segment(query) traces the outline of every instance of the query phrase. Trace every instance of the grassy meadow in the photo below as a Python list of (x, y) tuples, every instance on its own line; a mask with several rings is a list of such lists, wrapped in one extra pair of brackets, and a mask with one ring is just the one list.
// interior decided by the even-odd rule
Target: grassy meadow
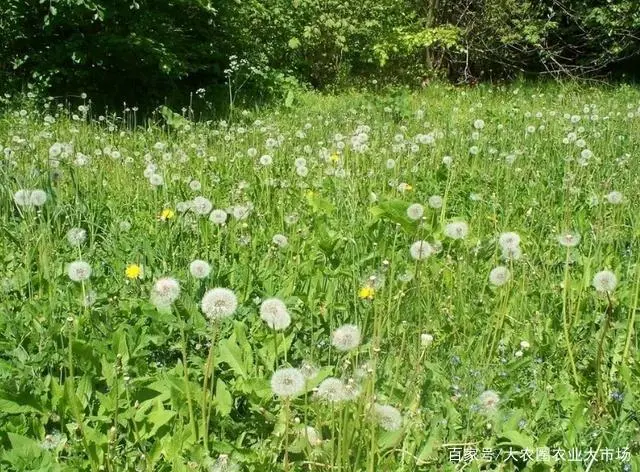
[(226, 121), (191, 120), (187, 111), (159, 110), (146, 125), (131, 108), (106, 115), (80, 96), (65, 104), (32, 102), (0, 115), (0, 471), (338, 471), (342, 472), (640, 470), (640, 403), (637, 312), (640, 289), (640, 90), (631, 86), (521, 84), (459, 88), (437, 84), (411, 94), (298, 95), (292, 106), (239, 111)]

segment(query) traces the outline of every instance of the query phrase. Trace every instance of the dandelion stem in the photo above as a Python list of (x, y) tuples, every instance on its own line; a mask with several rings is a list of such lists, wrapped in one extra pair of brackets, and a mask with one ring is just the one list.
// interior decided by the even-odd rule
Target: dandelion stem
[(188, 408), (189, 412), (189, 419), (193, 434), (194, 434), (194, 438), (198, 438), (197, 424), (196, 424), (190, 390), (190, 384), (188, 369), (187, 346), (187, 342), (184, 324), (185, 324), (184, 319), (181, 324), (182, 352), (183, 370), (183, 374), (185, 386), (185, 391), (187, 399)]
[(601, 376), (602, 366), (602, 360), (604, 356), (604, 344), (610, 324), (611, 316), (613, 309), (613, 305), (610, 297), (607, 291), (608, 305), (605, 314), (605, 318), (601, 336), (598, 344), (596, 362), (596, 376), (598, 399), (598, 403), (602, 406), (604, 402), (604, 389)]
[(639, 297), (640, 293), (640, 263), (638, 263), (636, 267), (636, 272), (635, 291), (633, 305), (631, 311), (628, 325), (627, 330), (627, 335), (621, 361), (622, 365), (624, 365), (626, 361), (629, 352), (632, 336), (634, 332), (634, 327), (635, 317), (638, 306)]
[(211, 343), (205, 368), (205, 373), (203, 383), (202, 413), (203, 415), (203, 438), (205, 449), (208, 453), (209, 428), (210, 414), (210, 405), (207, 404), (208, 384), (209, 376), (211, 376), (213, 385), (214, 365), (214, 351), (216, 344), (216, 340), (218, 332), (218, 326), (215, 321), (213, 325), (213, 330), (211, 338)]
[(568, 304), (569, 267), (570, 252), (570, 248), (567, 248), (565, 266), (563, 288), (563, 294), (562, 315), (564, 336), (569, 360), (574, 381), (576, 388), (579, 389), (579, 379), (577, 373), (569, 332), (569, 325), (567, 304)]

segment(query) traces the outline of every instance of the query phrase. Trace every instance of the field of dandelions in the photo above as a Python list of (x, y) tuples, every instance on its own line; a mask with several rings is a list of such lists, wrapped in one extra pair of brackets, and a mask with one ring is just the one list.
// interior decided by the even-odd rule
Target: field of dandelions
[(159, 109), (147, 126), (138, 124), (135, 108), (102, 116), (83, 95), (65, 103), (35, 101), (0, 116), (0, 471), (268, 471), (639, 470), (640, 417), (637, 314), (640, 285), (640, 91), (629, 86), (521, 85), (467, 89), (436, 85), (414, 95), (301, 95), (295, 107), (238, 111), (227, 121), (190, 120), (190, 110)]

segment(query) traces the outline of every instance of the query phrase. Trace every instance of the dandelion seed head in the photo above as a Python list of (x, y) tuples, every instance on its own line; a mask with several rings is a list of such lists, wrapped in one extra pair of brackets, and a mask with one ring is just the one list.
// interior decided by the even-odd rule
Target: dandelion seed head
[(489, 276), (489, 280), (491, 284), (497, 287), (501, 286), (505, 284), (510, 280), (511, 276), (510, 272), (508, 268), (504, 266), (498, 266), (491, 270)]
[(434, 251), (432, 247), (427, 241), (420, 240), (413, 243), (410, 247), (410, 253), (411, 257), (415, 260), (423, 260), (427, 258), (432, 255)]
[(305, 378), (300, 369), (292, 368), (282, 368), (275, 371), (271, 379), (271, 389), (274, 394), (282, 398), (291, 398), (299, 395), (304, 391), (305, 385)]
[(286, 329), (291, 324), (291, 317), (284, 302), (276, 298), (272, 298), (262, 301), (260, 308), (260, 317), (270, 328), (277, 331)]
[(209, 263), (203, 260), (193, 260), (189, 266), (189, 270), (192, 276), (197, 279), (202, 279), (207, 278), (211, 271), (211, 267)]
[(201, 302), (201, 310), (209, 320), (214, 321), (225, 319), (233, 315), (238, 305), (237, 297), (232, 290), (218, 287), (207, 291), (204, 295)]
[(92, 271), (91, 266), (87, 262), (81, 261), (74, 261), (68, 265), (67, 270), (68, 277), (75, 282), (81, 282), (89, 279), (91, 275)]
[(176, 279), (169, 277), (163, 277), (156, 281), (151, 291), (151, 303), (159, 309), (166, 309), (179, 298), (180, 292), (180, 284)]
[(592, 280), (592, 285), (596, 291), (603, 293), (609, 293), (614, 291), (616, 287), (618, 282), (617, 277), (614, 273), (608, 270), (604, 270), (596, 273)]
[(356, 348), (360, 345), (361, 339), (361, 334), (360, 329), (358, 326), (351, 324), (346, 324), (333, 331), (332, 335), (332, 345), (340, 351), (348, 351)]
[(390, 405), (383, 405), (377, 403), (373, 405), (372, 412), (374, 418), (382, 429), (389, 432), (396, 431), (402, 427), (403, 419), (401, 412), (396, 408)]

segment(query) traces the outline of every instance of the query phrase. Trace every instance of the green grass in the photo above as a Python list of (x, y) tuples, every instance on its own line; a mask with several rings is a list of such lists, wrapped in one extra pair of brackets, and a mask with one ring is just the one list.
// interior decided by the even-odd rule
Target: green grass
[[(299, 95), (294, 107), (237, 113), (231, 122), (194, 123), (164, 112), (170, 126), (130, 127), (132, 120), (62, 109), (34, 104), (0, 117), (0, 470), (141, 471), (234, 470), (225, 459), (246, 471), (405, 471), (462, 469), (452, 459), (462, 446), (470, 460), (464, 470), (622, 470), (627, 461), (638, 471), (638, 322), (640, 210), (640, 91), (631, 87), (520, 84), (504, 87), (454, 88), (436, 84), (417, 94)], [(199, 305), (206, 290), (227, 287), (237, 295), (238, 307), (230, 318), (213, 322), (205, 317)], [(275, 368), (302, 367), (309, 372), (303, 390), (289, 399), (275, 396), (269, 383)], [(285, 302), (292, 321), (286, 329), (274, 332), (260, 317), (260, 302), (273, 296)], [(250, 211), (245, 220), (230, 215), (222, 226), (183, 207), (199, 195), (210, 200), (214, 209)], [(170, 276), (180, 282), (180, 295), (168, 308), (158, 309), (149, 300), (155, 281)], [(332, 333), (343, 324), (358, 325), (363, 341), (345, 353), (332, 346)], [(343, 402), (319, 401), (315, 390), (328, 376), (343, 380)], [(19, 206), (13, 199), (18, 189), (43, 189), (49, 197), (42, 207)], [(609, 294), (596, 291), (591, 280), (601, 269), (614, 272), (619, 283)], [(73, 283), (66, 272), (69, 262), (84, 260), (93, 268), (89, 280)], [(522, 238), (513, 258), (504, 260), (499, 236), (514, 231)], [(194, 279), (188, 267), (195, 258), (210, 262), (213, 270), (205, 279)], [(460, 219), (468, 223), (469, 233), (462, 239), (447, 238), (445, 225)], [(435, 249), (429, 258), (416, 262), (408, 248), (423, 239)], [(490, 284), (489, 273), (499, 265), (507, 268), (511, 278), (502, 286)], [(395, 407), (403, 417), (380, 422), (375, 404)], [(577, 247), (563, 248), (557, 238), (569, 230), (582, 236)], [(543, 461), (542, 447), (567, 451), (565, 460)], [(78, 246), (69, 245), (67, 231), (84, 228), (87, 240)], [(415, 222), (406, 213), (414, 202), (425, 206), (422, 218)], [(128, 280), (124, 271), (131, 263), (142, 266), (142, 278)], [(568, 461), (571, 448), (582, 450), (583, 462)], [(483, 448), (503, 453), (491, 462), (483, 458)], [(165, 184), (153, 188), (147, 176), (160, 174)], [(427, 203), (432, 195), (442, 197), (442, 207), (433, 208)], [(305, 435), (305, 426), (314, 427), (321, 441)], [(305, 158), (307, 172), (295, 170), (297, 158)], [(273, 236), (285, 235), (288, 245), (280, 248)], [(262, 155), (272, 156), (269, 167), (259, 164)], [(510, 447), (520, 458), (507, 460)]]

